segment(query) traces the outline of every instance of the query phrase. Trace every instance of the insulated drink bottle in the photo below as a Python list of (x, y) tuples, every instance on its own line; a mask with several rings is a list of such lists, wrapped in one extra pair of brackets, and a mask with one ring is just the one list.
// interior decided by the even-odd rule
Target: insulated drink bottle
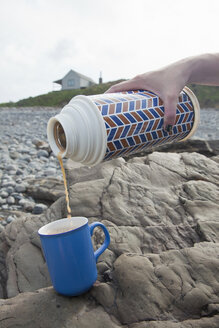
[(74, 97), (62, 110), (59, 114), (49, 120), (47, 128), (48, 139), (52, 150), (56, 155), (61, 152), (62, 157), (66, 157), (89, 166), (95, 165), (103, 161), (141, 151), (147, 148), (154, 147), (166, 143), (185, 140), (192, 136), (197, 128), (199, 121), (200, 112), (198, 100), (192, 91), (186, 86), (179, 95), (176, 113), (176, 121), (171, 132), (165, 132), (163, 128), (164, 114), (164, 108), (162, 100), (152, 92), (143, 90), (85, 96), (81, 95)]

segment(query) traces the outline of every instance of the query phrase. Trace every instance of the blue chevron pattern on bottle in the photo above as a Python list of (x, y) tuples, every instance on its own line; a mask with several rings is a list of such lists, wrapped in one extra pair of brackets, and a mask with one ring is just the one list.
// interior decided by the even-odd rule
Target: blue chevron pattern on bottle
[(176, 121), (171, 132), (167, 132), (163, 130), (164, 112), (164, 108), (162, 100), (153, 92), (142, 90), (132, 91), (116, 93), (112, 93), (92, 96), (89, 97), (98, 108), (101, 113), (104, 120), (107, 134), (107, 148), (104, 160), (108, 160), (116, 157), (123, 156), (140, 151), (144, 149), (167, 143), (184, 139), (188, 134), (192, 128), (194, 121), (194, 110), (192, 102), (186, 93), (182, 91), (179, 97), (176, 112)]

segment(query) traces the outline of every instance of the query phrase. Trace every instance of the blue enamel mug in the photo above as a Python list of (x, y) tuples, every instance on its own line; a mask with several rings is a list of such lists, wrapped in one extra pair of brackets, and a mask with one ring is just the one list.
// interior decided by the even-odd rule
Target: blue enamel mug
[[(61, 219), (50, 223), (40, 228), (38, 232), (51, 279), (54, 288), (58, 293), (69, 296), (75, 296), (83, 293), (89, 290), (97, 279), (97, 272), (96, 263), (99, 256), (103, 253), (110, 243), (110, 236), (108, 230), (102, 223), (96, 222), (89, 224), (87, 218), (83, 217), (73, 217), (71, 218)], [(94, 252), (91, 237), (95, 227), (101, 227), (105, 235), (104, 243)]]

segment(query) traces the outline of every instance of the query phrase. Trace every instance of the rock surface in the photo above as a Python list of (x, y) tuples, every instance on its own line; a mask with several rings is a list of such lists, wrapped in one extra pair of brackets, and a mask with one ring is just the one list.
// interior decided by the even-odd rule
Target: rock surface
[(42, 201), (43, 200), (44, 202), (51, 203), (57, 200), (59, 197), (64, 196), (64, 186), (63, 181), (62, 179), (58, 179), (54, 177), (49, 177), (45, 178), (36, 178), (28, 180), (27, 194), (33, 198), (38, 201)]
[[(129, 160), (119, 159), (101, 164), (92, 168), (78, 166), (69, 161), (67, 172), (70, 194), (70, 202), (73, 216), (87, 216), (90, 223), (97, 220), (106, 224), (111, 236), (111, 244), (100, 258), (98, 264), (98, 280), (92, 289), (84, 295), (79, 297), (66, 298), (56, 294), (52, 288), (44, 259), (42, 254), (37, 230), (46, 223), (66, 216), (66, 207), (64, 195), (58, 198), (43, 215), (24, 214), (0, 230), (0, 282), (1, 304), (0, 321), (1, 327), (39, 327), (39, 317), (42, 327), (116, 327), (139, 328), (200, 328), (219, 327), (219, 223), (218, 219), (219, 209), (219, 178), (218, 155), (211, 159), (196, 153), (165, 153), (155, 152), (143, 157), (136, 157)], [(103, 242), (103, 234), (96, 228), (93, 240), (95, 249)]]
[[(0, 319), (1, 328), (12, 328), (16, 327), (29, 328), (31, 327), (36, 328), (42, 327), (51, 328), (58, 328), (62, 327), (69, 328), (81, 328), (85, 327), (106, 328), (118, 328), (121, 326), (115, 322), (117, 320), (112, 321), (109, 314), (107, 314), (101, 306), (96, 304), (95, 300), (90, 298), (87, 296), (83, 296), (75, 298), (66, 298), (55, 293), (53, 289), (50, 287), (31, 293), (23, 293), (19, 295), (12, 300), (0, 301), (1, 310)], [(11, 314), (9, 314), (8, 308), (10, 307)]]

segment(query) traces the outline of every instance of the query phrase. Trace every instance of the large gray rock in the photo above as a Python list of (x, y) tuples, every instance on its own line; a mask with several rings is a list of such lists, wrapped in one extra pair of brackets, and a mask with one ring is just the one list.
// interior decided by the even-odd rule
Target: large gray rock
[(37, 234), (38, 228), (50, 221), (44, 216), (30, 216), (24, 215), (6, 226), (5, 233), (5, 238), (6, 242), (9, 247), (6, 258), (6, 261), (8, 269), (7, 292), (7, 296), (12, 297), (22, 292), (29, 291), (33, 291), (50, 285), (50, 280), (44, 258), (41, 251), (40, 242)]
[(219, 245), (212, 243), (199, 243), (193, 247), (180, 250), (167, 251), (160, 254), (139, 255), (131, 253), (122, 255), (114, 262), (113, 282), (107, 286), (103, 283), (93, 289), (92, 294), (104, 308), (118, 317), (123, 324), (129, 324), (150, 319), (151, 320), (183, 320), (200, 317), (203, 309), (207, 304), (211, 304), (219, 303)]
[[(76, 165), (69, 161), (67, 172), (71, 207), (73, 216), (87, 216), (90, 222), (97, 220), (102, 221), (110, 231), (111, 243), (108, 250), (101, 256), (97, 265), (99, 274), (97, 284), (84, 296), (70, 299), (62, 298), (66, 302), (65, 308), (77, 308), (68, 322), (68, 309), (57, 321), (57, 327), (62, 326), (60, 322), (66, 318), (65, 327), (77, 327), (75, 319), (81, 317), (81, 327), (99, 327), (106, 326), (112, 327), (151, 328), (217, 327), (218, 321), (219, 287), (219, 230), (218, 223), (219, 203), (219, 172), (217, 160), (195, 153), (160, 153), (156, 152), (144, 157), (133, 158), (128, 161), (120, 159), (104, 163), (92, 168)], [(3, 286), (4, 292), (12, 299), (1, 301), (5, 312), (0, 312), (0, 319), (8, 327), (16, 327), (15, 321), (27, 328), (29, 318), (33, 319), (33, 327), (37, 327), (37, 307), (40, 302), (50, 311), (56, 299), (51, 289), (43, 289), (51, 284), (40, 246), (37, 230), (43, 225), (51, 221), (67, 216), (65, 196), (49, 195), (50, 201), (57, 199), (44, 215), (38, 216), (25, 215), (9, 224), (0, 234), (0, 239), (5, 246), (4, 255), (9, 275), (3, 280), (8, 282)], [(89, 314), (94, 321), (93, 325), (86, 322), (87, 297), (96, 301)], [(97, 228), (93, 236), (94, 248), (99, 247), (104, 237)], [(24, 304), (28, 304), (23, 320), (14, 315), (14, 310), (18, 311)], [(48, 197), (45, 178), (43, 184), (31, 188), (41, 188), (43, 197)], [(53, 320), (50, 315), (45, 327), (53, 326)], [(54, 187), (51, 192), (56, 192), (56, 182), (50, 180)], [(83, 316), (80, 308), (81, 301), (84, 305)], [(102, 319), (102, 326), (97, 319), (98, 314)], [(62, 189), (60, 184), (58, 191)]]
[(51, 204), (51, 203), (55, 201), (60, 197), (64, 195), (64, 185), (62, 180), (57, 178), (47, 177), (49, 178), (38, 178), (27, 180), (28, 185), (26, 193), (37, 201), (41, 201), (43, 200)]
[(131, 328), (218, 328), (219, 326), (219, 315), (214, 314), (216, 310), (216, 314), (218, 311), (218, 307), (213, 304), (213, 305), (208, 307), (215, 309), (208, 317), (203, 317), (199, 319), (195, 319), (187, 320), (179, 322), (167, 321), (144, 321), (140, 323), (132, 324), (128, 327)]
[(12, 299), (8, 300), (0, 300), (1, 311), (0, 318), (1, 328), (13, 328), (17, 327), (28, 328), (37, 328), (41, 327), (50, 328), (58, 328), (62, 327), (69, 328), (85, 328), (89, 327), (102, 328), (117, 328), (121, 327), (114, 318), (112, 322), (112, 317), (100, 306), (96, 304), (95, 300), (91, 299), (87, 296), (83, 296), (75, 298), (68, 298), (56, 294), (52, 288), (47, 288), (31, 293), (23, 293)]
[(194, 139), (193, 138), (182, 142), (170, 143), (150, 148), (142, 151), (142, 152), (135, 154), (129, 154), (127, 158), (128, 159), (135, 157), (142, 157), (149, 153), (153, 152), (153, 151), (177, 153), (187, 152), (192, 153), (194, 152), (202, 154), (208, 157), (216, 156), (219, 155), (219, 140), (215, 139), (216, 140), (212, 140)]
[(6, 287), (8, 275), (7, 276), (6, 263), (6, 255), (8, 250), (8, 246), (6, 242), (5, 234), (5, 230), (1, 224), (0, 227), (0, 299), (2, 298), (6, 298), (7, 296), (7, 292)]

